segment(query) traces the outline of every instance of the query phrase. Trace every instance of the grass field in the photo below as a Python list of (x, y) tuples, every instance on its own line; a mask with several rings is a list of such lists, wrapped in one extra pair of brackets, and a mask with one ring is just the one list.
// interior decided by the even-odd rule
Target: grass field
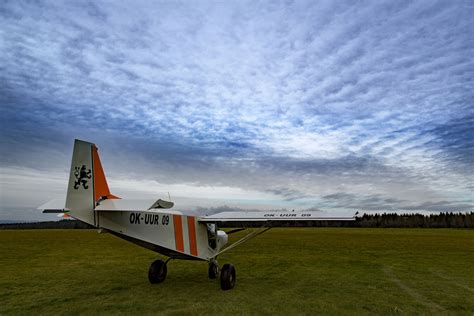
[(207, 278), (207, 262), (171, 261), (168, 265), (168, 277), (164, 283), (156, 285), (148, 284), (147, 273), (149, 265), (157, 256), (152, 252), (121, 240), (109, 234), (98, 234), (93, 230), (20, 230), (0, 231), (0, 314), (75, 314), (79, 313), (126, 314), (212, 314), (379, 314), (448, 313), (472, 315), (474, 311), (474, 231), (441, 229), (376, 229), (295, 228), (289, 229), (274, 229), (219, 257), (220, 265), (231, 261), (237, 268), (237, 285), (232, 291), (221, 291), (218, 282)]

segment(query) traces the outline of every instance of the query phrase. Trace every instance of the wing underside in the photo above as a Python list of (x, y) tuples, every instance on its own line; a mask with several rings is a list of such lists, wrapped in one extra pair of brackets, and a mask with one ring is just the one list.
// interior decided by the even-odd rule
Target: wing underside
[(202, 222), (214, 223), (241, 224), (247, 222), (259, 223), (290, 222), (322, 221), (353, 221), (357, 218), (354, 216), (347, 216), (347, 214), (327, 213), (323, 212), (305, 211), (270, 211), (266, 212), (258, 211), (242, 211), (240, 212), (223, 212), (207, 216), (201, 217), (199, 221)]

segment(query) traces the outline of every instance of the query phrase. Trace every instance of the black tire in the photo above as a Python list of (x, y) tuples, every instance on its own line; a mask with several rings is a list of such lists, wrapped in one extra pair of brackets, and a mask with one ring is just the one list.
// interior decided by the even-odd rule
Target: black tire
[(214, 262), (210, 262), (209, 265), (208, 273), (209, 279), (216, 279), (219, 274), (219, 266)]
[(236, 280), (236, 274), (235, 267), (231, 264), (224, 264), (224, 265), (221, 270), (220, 282), (222, 291), (223, 290), (229, 290), (233, 288), (234, 288)]
[(155, 260), (151, 265), (148, 272), (148, 277), (151, 284), (161, 283), (165, 280), (167, 273), (167, 266), (165, 262), (161, 260)]

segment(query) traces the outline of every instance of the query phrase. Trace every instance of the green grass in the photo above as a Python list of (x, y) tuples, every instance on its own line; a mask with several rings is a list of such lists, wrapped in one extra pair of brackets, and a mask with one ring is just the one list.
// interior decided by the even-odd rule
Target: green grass
[(157, 256), (152, 252), (121, 240), (109, 234), (102, 234), (89, 230), (22, 230), (0, 231), (0, 314), (158, 314), (299, 314), (461, 314), (472, 315), (474, 311), (474, 231), (441, 229), (387, 229), (285, 228), (274, 229), (219, 257), (220, 265), (231, 261), (237, 268), (237, 285), (232, 291), (221, 291), (217, 280), (207, 279), (207, 262), (171, 261), (168, 265), (168, 276), (164, 284), (150, 285), (147, 278), (148, 266)]

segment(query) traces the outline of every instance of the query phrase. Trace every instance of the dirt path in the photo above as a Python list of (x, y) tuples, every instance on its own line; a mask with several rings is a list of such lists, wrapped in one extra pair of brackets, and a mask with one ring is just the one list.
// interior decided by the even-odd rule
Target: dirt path
[(443, 271), (431, 269), (430, 272), (436, 276), (449, 282), (452, 284), (464, 289), (465, 290), (469, 292), (474, 293), (474, 289), (471, 288), (467, 285), (454, 278), (452, 278), (446, 275), (446, 273), (442, 272)]
[(391, 267), (383, 266), (383, 271), (387, 277), (401, 289), (419, 303), (429, 309), (430, 311), (434, 312), (447, 311), (443, 307), (432, 301), (428, 299), (419, 293), (415, 290), (411, 288), (404, 283), (398, 278), (396, 276)]

